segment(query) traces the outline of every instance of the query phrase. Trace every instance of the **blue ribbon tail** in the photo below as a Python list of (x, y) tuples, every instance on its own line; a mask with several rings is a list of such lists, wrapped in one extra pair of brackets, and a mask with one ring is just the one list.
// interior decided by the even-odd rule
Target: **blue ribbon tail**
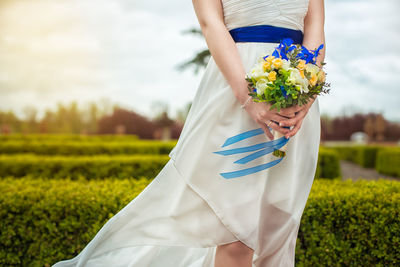
[(242, 158), (234, 162), (234, 163), (241, 164), (245, 164), (253, 160), (263, 156), (272, 152), (284, 146), (288, 141), (289, 140), (285, 138), (281, 140), (281, 142), (272, 147), (270, 147), (260, 150)]
[(266, 142), (265, 142), (250, 146), (237, 148), (212, 152), (214, 153), (226, 156), (229, 155), (242, 153), (255, 151), (261, 149), (269, 147), (273, 147), (282, 142), (282, 140), (286, 139), (285, 137), (281, 137), (281, 138)]
[(264, 170), (273, 166), (279, 163), (283, 158), (279, 158), (279, 159), (263, 164), (253, 167), (236, 171), (231, 172), (221, 173), (220, 174), (223, 178), (228, 179), (235, 178), (251, 174)]
[(258, 135), (262, 134), (265, 132), (260, 128), (256, 128), (258, 129), (254, 129), (231, 137), (226, 139), (225, 143), (221, 146), (224, 147), (230, 145), (245, 139)]

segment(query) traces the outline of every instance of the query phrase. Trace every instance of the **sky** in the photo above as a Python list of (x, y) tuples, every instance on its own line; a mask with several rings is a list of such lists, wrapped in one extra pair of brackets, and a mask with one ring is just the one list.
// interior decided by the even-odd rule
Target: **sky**
[[(196, 74), (190, 69), (182, 72), (177, 70), (177, 65), (187, 60), (206, 47), (204, 38), (181, 33), (198, 25), (191, 1), (164, 0), (36, 0), (4, 0), (0, 4), (0, 110), (12, 110), (23, 117), (23, 107), (36, 106), (42, 114), (46, 108), (54, 109), (59, 102), (67, 104), (76, 99), (82, 108), (90, 101), (99, 101), (106, 98), (119, 105), (151, 117), (155, 115), (157, 104), (168, 103), (172, 116), (194, 98), (203, 72)], [(400, 15), (400, 2), (396, 0), (325, 0), (326, 69), (328, 80), (331, 84), (331, 94), (319, 98), (321, 113), (333, 116), (361, 112), (382, 112), (387, 119), (400, 122)]]

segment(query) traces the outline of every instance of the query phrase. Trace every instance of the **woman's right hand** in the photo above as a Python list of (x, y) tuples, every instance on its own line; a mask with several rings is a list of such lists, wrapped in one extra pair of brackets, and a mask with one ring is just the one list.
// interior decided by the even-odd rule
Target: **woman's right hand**
[(288, 133), (291, 129), (284, 128), (279, 126), (279, 122), (288, 118), (292, 118), (296, 114), (288, 114), (285, 116), (283, 116), (274, 109), (270, 111), (271, 104), (264, 102), (255, 102), (250, 99), (249, 103), (246, 104), (244, 108), (255, 122), (259, 124), (264, 131), (267, 136), (272, 140), (274, 139), (274, 136), (269, 129), (268, 126), (284, 135)]

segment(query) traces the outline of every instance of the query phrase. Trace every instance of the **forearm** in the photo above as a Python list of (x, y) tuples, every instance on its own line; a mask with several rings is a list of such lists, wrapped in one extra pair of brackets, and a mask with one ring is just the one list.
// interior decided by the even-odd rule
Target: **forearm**
[(234, 41), (228, 31), (223, 21), (222, 5), (215, 2), (210, 3), (210, 5), (215, 5), (212, 11), (218, 10), (213, 15), (207, 8), (208, 6), (203, 2), (197, 1), (193, 1), (198, 19), (209, 50), (216, 64), (226, 80), (231, 87), (235, 96), (242, 105), (247, 100), (248, 96), (247, 82), (245, 79), (245, 70), (242, 63), (239, 52)]
[(325, 57), (326, 45), (325, 41), (324, 26), (324, 0), (309, 0), (309, 6), (307, 14), (304, 20), (304, 31), (303, 46), (310, 50), (314, 50), (320, 46), (320, 44), (324, 44), (323, 50), (321, 49), (317, 58), (317, 65), (321, 66), (321, 62), (323, 62)]
[(239, 101), (240, 103), (244, 103), (248, 97), (247, 83), (245, 79), (245, 71), (237, 48), (235, 43), (224, 25), (219, 24), (215, 24), (204, 28), (203, 33), (205, 36), (208, 47), (213, 58), (220, 70), (231, 87), (235, 96)]

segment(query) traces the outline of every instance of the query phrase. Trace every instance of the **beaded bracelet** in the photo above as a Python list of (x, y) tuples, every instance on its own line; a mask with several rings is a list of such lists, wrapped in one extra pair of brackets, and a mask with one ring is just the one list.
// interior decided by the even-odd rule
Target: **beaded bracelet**
[(245, 107), (249, 101), (252, 97), (250, 95), (247, 100), (246, 100), (244, 104), (241, 105), (242, 110), (244, 107), (245, 109)]

